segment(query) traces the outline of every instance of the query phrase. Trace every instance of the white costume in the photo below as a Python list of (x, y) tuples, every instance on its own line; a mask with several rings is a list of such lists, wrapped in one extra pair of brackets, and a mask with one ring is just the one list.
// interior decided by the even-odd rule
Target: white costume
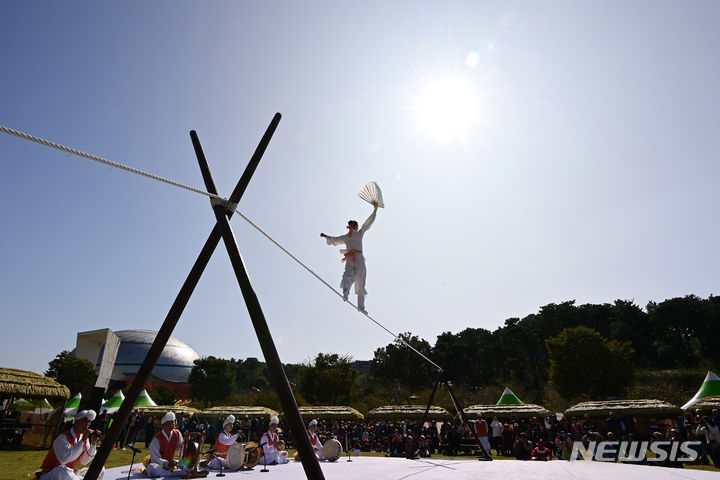
[[(155, 435), (150, 444), (150, 462), (146, 468), (146, 472), (149, 477), (166, 477), (181, 476), (186, 473), (183, 469), (171, 470), (168, 463), (173, 460), (175, 456), (182, 456), (183, 444), (183, 438), (178, 429), (173, 429), (168, 436), (163, 429)], [(168, 412), (163, 417), (161, 422), (164, 426), (166, 422), (175, 420), (175, 416), (173, 412)], [(177, 443), (174, 449), (170, 448), (174, 439)]]
[[(284, 464), (289, 462), (287, 452), (281, 452), (276, 449), (276, 445), (279, 440), (277, 433), (269, 431), (264, 433), (260, 441), (263, 451), (263, 456), (259, 463), (263, 465), (270, 465), (274, 463), (279, 464)], [(277, 425), (279, 421), (277, 417), (273, 417), (270, 422), (271, 426), (273, 424)]]
[(353, 282), (355, 285), (355, 292), (358, 297), (358, 308), (364, 312), (364, 300), (367, 293), (365, 289), (366, 275), (366, 269), (365, 260), (362, 251), (362, 240), (364, 235), (374, 222), (376, 217), (376, 211), (374, 211), (363, 224), (361, 228), (357, 231), (350, 230), (347, 234), (335, 237), (329, 236), (324, 236), (328, 245), (336, 245), (345, 244), (346, 248), (340, 251), (344, 256), (345, 269), (341, 281), (341, 287), (343, 290), (343, 298), (346, 299)]
[[(83, 437), (82, 432), (78, 438), (73, 427), (57, 436), (43, 463), (43, 470), (52, 468), (39, 476), (40, 480), (76, 480), (83, 479), (88, 469), (74, 470), (76, 464), (87, 464), (91, 462), (96, 452), (96, 446), (91, 444), (89, 439)], [(91, 410), (79, 411), (74, 421), (87, 419), (91, 422), (95, 417), (95, 412)], [(102, 479), (104, 475), (104, 467), (97, 478)]]
[[(227, 468), (227, 463), (226, 456), (230, 446), (237, 442), (238, 434), (230, 435), (228, 431), (224, 430), (219, 434), (215, 445), (216, 455), (208, 464), (209, 468), (214, 469)], [(233, 425), (235, 422), (235, 417), (231, 415), (224, 420), (223, 429), (228, 425)]]
[[(315, 453), (319, 460), (324, 460), (323, 450), (323, 446), (320, 441), (318, 434), (312, 431), (309, 427), (307, 431), (312, 446)], [(312, 420), (309, 425), (311, 427), (317, 425), (317, 420)]]

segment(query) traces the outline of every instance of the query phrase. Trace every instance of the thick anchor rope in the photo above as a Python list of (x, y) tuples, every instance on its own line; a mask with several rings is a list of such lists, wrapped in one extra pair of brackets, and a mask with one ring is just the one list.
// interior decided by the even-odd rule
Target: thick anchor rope
[[(0, 131), (7, 134), (45, 146), (116, 168), (179, 188), (209, 197), (214, 205), (221, 204), (228, 210), (234, 211), (250, 225), (329, 289), (336, 295), (342, 298), (342, 294), (262, 229), (237, 209), (237, 204), (231, 204), (227, 199), (203, 190), (172, 180), (90, 154), (16, 130), (0, 125)], [(359, 310), (357, 306), (349, 301), (345, 301), (378, 326), (394, 337), (394, 339), (407, 347), (433, 366), (439, 373), (443, 369), (411, 345), (402, 337), (394, 333), (368, 314)]]

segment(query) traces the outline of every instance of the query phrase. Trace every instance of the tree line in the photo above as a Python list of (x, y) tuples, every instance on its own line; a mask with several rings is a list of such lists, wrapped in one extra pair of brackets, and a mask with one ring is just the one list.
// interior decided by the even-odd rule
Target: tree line
[[(392, 403), (422, 403), (439, 378), (432, 366), (403, 344), (407, 343), (442, 367), (446, 378), (455, 386), (461, 398), (471, 403), (495, 403), (504, 385), (511, 385), (524, 401), (560, 407), (576, 401), (652, 395), (676, 402), (699, 385), (697, 377), (704, 370), (720, 366), (720, 298), (712, 295), (705, 299), (689, 295), (659, 302), (649, 302), (644, 310), (631, 300), (618, 300), (613, 303), (576, 305), (574, 301), (547, 304), (525, 318), (510, 318), (494, 331), (470, 326), (458, 333), (443, 332), (432, 343), (409, 333), (400, 334), (401, 339), (376, 349), (372, 361), (354, 361), (351, 356), (334, 353), (322, 353), (301, 364), (284, 364), (285, 372), (300, 404), (328, 405), (349, 404), (361, 410)], [(189, 380), (193, 400), (203, 406), (226, 403), (280, 407), (266, 364), (256, 358), (226, 360), (210, 356), (196, 361)], [(674, 388), (660, 388), (670, 377), (674, 378)], [(49, 377), (62, 370), (50, 363)], [(440, 393), (437, 403), (451, 402)]]

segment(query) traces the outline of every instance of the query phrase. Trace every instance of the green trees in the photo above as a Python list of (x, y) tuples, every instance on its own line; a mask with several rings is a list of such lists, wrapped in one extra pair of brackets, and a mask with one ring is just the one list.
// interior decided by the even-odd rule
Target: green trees
[(335, 354), (327, 354), (319, 353), (312, 362), (300, 366), (298, 374), (299, 378), (299, 390), (304, 399), (315, 405), (333, 405), (346, 404), (350, 402), (353, 388), (358, 371), (352, 368), (352, 357)]
[(235, 391), (235, 374), (230, 361), (210, 356), (195, 361), (189, 377), (191, 396), (194, 400), (203, 401), (206, 407), (209, 403), (222, 400)]
[(634, 368), (633, 363), (633, 350), (629, 343), (616, 340), (605, 340), (598, 331), (582, 326), (562, 330), (559, 335), (546, 340), (550, 358), (550, 381), (559, 393), (569, 400), (583, 396), (595, 399), (603, 399), (612, 395), (621, 395), (626, 388), (632, 384)]
[[(398, 384), (414, 390), (431, 387), (435, 380), (432, 366), (405, 345), (400, 340), (396, 340), (391, 344), (375, 350), (370, 372), (375, 378), (387, 384)], [(432, 357), (432, 348), (428, 342), (408, 333), (400, 333), (399, 337), (427, 357)]]
[(71, 395), (81, 392), (84, 398), (89, 398), (97, 376), (93, 364), (87, 360), (75, 357), (70, 351), (65, 350), (58, 354), (49, 364), (49, 369), (43, 374), (54, 379), (58, 382), (65, 385), (70, 389)]

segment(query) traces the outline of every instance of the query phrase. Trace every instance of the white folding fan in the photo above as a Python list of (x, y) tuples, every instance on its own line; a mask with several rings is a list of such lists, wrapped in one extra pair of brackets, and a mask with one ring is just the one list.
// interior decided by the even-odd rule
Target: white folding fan
[(360, 198), (372, 204), (377, 203), (378, 207), (384, 208), (384, 204), (382, 194), (380, 188), (375, 181), (370, 181), (372, 182), (367, 183), (363, 188), (358, 194)]

